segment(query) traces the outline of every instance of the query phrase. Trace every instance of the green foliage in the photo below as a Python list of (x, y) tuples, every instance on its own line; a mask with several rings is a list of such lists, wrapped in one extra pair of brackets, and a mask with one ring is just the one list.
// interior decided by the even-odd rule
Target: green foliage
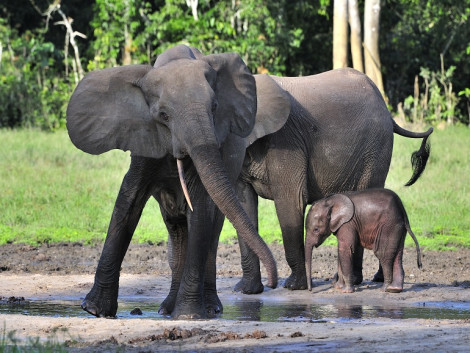
[[(81, 55), (80, 62), (88, 70), (133, 63), (153, 63), (157, 55), (175, 44), (183, 43), (195, 46), (205, 54), (238, 51), (253, 73), (267, 73), (291, 76), (308, 75), (331, 69), (332, 35), (332, 1), (282, 0), (278, 1), (256, 0), (222, 1), (199, 0), (195, 16), (185, 0), (97, 0), (93, 2), (68, 0), (61, 2), (60, 10), (73, 19), (73, 29), (88, 36), (76, 40)], [(452, 119), (467, 123), (470, 112), (468, 99), (454, 94), (466, 90), (470, 73), (470, 20), (470, 0), (423, 1), (417, 0), (386, 0), (381, 11), (380, 47), (382, 66), (386, 92), (391, 106), (395, 107), (414, 91), (414, 77), (419, 74), (421, 68), (426, 68), (432, 73), (440, 73), (440, 54), (444, 56), (447, 68), (455, 67), (452, 76), (453, 89), (443, 103), (444, 92), (438, 93), (444, 88), (437, 82), (430, 88), (434, 101), (423, 116), (436, 116), (431, 120)], [(3, 0), (0, 11), (0, 127), (35, 126), (52, 130), (64, 126), (65, 107), (76, 82), (70, 83), (66, 66), (72, 67), (71, 55), (65, 52), (65, 26), (55, 24), (62, 19), (56, 12), (52, 13), (47, 26), (45, 12), (53, 0)], [(408, 112), (412, 118), (421, 116), (421, 112)], [(440, 115), (436, 113), (436, 108), (443, 105)]]
[[(418, 77), (416, 77), (415, 88), (415, 92), (414, 96), (408, 96), (404, 102), (404, 111), (410, 122), (419, 123), (428, 122), (426, 123), (436, 124), (443, 120), (449, 124), (453, 124), (457, 114), (457, 104), (459, 100), (453, 89), (452, 79), (456, 68), (455, 66), (451, 66), (446, 70), (441, 56), (441, 70), (436, 72), (431, 72), (428, 68), (422, 67), (420, 72), (420, 76), (423, 80), (424, 91), (419, 92)], [(465, 116), (458, 114), (460, 122), (465, 122)]]
[[(382, 67), (384, 74), (386, 92), (391, 104), (395, 106), (407, 96), (414, 91), (414, 77), (419, 73), (421, 68), (427, 68), (432, 72), (437, 73), (441, 72), (441, 63), (440, 56), (443, 55), (447, 67), (456, 66), (452, 79), (454, 87), (454, 92), (458, 92), (468, 86), (468, 77), (470, 77), (470, 64), (468, 48), (470, 35), (470, 0), (425, 1), (419, 0), (387, 0), (382, 8), (381, 17), (380, 42)], [(458, 106), (461, 111), (464, 107), (464, 102), (460, 101)]]
[(0, 18), (0, 47), (2, 48), (0, 58), (0, 127), (16, 127), (21, 126), (38, 127), (49, 130), (65, 127), (65, 108), (71, 92), (71, 88), (58, 74), (54, 67), (60, 53), (52, 43), (44, 41), (43, 35), (39, 32), (33, 33), (28, 31), (20, 35), (6, 23), (5, 19)]

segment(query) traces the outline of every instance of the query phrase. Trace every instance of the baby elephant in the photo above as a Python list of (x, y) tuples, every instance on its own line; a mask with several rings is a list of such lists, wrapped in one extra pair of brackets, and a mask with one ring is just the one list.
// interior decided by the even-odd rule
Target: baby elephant
[(336, 194), (320, 200), (313, 204), (307, 215), (305, 249), (306, 266), (309, 290), (311, 290), (311, 273), (312, 249), (321, 245), (328, 236), (332, 233), (336, 235), (338, 240), (338, 280), (335, 287), (346, 293), (354, 293), (353, 280), (353, 253), (360, 247), (373, 250), (383, 269), (384, 279), (384, 291), (397, 293), (403, 291), (404, 274), (402, 260), (405, 237), (407, 232), (412, 236), (417, 248), (417, 258), (418, 268), (422, 267), (420, 249), (417, 239), (411, 230), (406, 212), (400, 199), (393, 191), (386, 189), (372, 189), (368, 190), (343, 194)]

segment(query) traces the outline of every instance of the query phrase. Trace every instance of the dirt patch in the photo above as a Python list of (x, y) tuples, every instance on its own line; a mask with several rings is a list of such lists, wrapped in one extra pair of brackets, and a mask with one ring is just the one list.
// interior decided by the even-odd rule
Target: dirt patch
[[(395, 307), (429, 305), (438, 301), (470, 306), (470, 250), (446, 252), (423, 251), (423, 270), (417, 269), (415, 248), (405, 248), (404, 267), (406, 276), (404, 292), (397, 294), (383, 293), (379, 286), (369, 281), (378, 267), (378, 262), (371, 252), (365, 251), (364, 268), (365, 282), (352, 294), (341, 294), (333, 289), (330, 280), (336, 271), (336, 248), (321, 247), (315, 251), (313, 265), (314, 287), (312, 291), (289, 291), (281, 287), (255, 296), (247, 296), (231, 290), (241, 275), (239, 245), (220, 244), (217, 262), (219, 295), (225, 307), (250, 298), (265, 303), (278, 302), (295, 303), (308, 309), (310, 305), (336, 305), (338, 316), (320, 320), (264, 321), (247, 321), (223, 319), (192, 321), (162, 319), (156, 320), (138, 316), (114, 320), (98, 319), (90, 316), (78, 317), (54, 317), (39, 315), (0, 314), (0, 320), (4, 321), (7, 331), (16, 330), (16, 338), (39, 337), (46, 339), (53, 336), (61, 342), (66, 342), (70, 351), (113, 352), (119, 349), (128, 352), (178, 351), (233, 352), (254, 351), (265, 352), (320, 351), (353, 352), (359, 351), (412, 352), (434, 349), (448, 351), (468, 351), (469, 320), (427, 319), (413, 319), (401, 314), (394, 316), (389, 314)], [(94, 273), (102, 246), (85, 246), (76, 242), (36, 246), (9, 244), (0, 248), (0, 305), (21, 305), (21, 301), (61, 299), (80, 301), (92, 286)], [(165, 244), (131, 244), (123, 264), (120, 285), (120, 298), (130, 297), (150, 301), (163, 299), (168, 293), (170, 275)], [(353, 319), (340, 319), (342, 303), (346, 309), (353, 305), (378, 308), (386, 313), (385, 317), (369, 318), (363, 315)], [(270, 246), (278, 263), (279, 277), (284, 279), (289, 273), (282, 245), (275, 244)]]

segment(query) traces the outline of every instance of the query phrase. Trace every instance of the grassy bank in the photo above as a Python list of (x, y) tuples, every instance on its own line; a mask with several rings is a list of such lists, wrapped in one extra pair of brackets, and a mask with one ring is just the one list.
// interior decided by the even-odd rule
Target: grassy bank
[[(104, 239), (116, 196), (130, 160), (128, 153), (113, 151), (100, 156), (91, 156), (76, 149), (69, 140), (66, 130), (52, 133), (27, 130), (0, 130), (0, 244), (8, 242), (26, 242), (30, 243), (64, 241), (96, 242)], [(410, 154), (419, 147), (420, 141), (395, 137), (395, 148), (387, 185), (401, 196), (408, 211), (411, 224), (423, 247), (439, 249), (458, 247), (470, 247), (470, 208), (468, 182), (470, 171), (470, 129), (463, 127), (454, 127), (441, 131), (435, 131), (432, 136), (432, 152), (426, 171), (414, 186), (407, 188), (402, 185), (411, 177)], [(133, 241), (141, 242), (157, 242), (166, 240), (167, 232), (159, 214), (158, 204), (151, 198), (144, 211)], [(260, 199), (260, 232), (267, 241), (280, 241), (281, 237), (273, 202)], [(234, 230), (227, 221), (222, 234), (222, 241), (232, 241), (236, 238)]]

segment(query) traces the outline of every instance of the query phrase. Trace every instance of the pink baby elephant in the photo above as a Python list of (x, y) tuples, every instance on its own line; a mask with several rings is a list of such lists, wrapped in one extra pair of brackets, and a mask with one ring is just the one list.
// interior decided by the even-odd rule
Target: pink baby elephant
[(314, 203), (308, 213), (306, 223), (305, 257), (309, 291), (311, 288), (311, 267), (313, 246), (319, 247), (331, 233), (337, 236), (338, 242), (338, 280), (335, 287), (345, 293), (354, 293), (353, 278), (353, 253), (360, 247), (373, 250), (383, 269), (384, 279), (384, 291), (397, 293), (403, 291), (404, 274), (402, 260), (405, 237), (407, 232), (412, 236), (417, 248), (417, 260), (418, 268), (422, 267), (420, 250), (418, 242), (410, 227), (407, 215), (401, 200), (393, 191), (386, 189), (372, 189), (363, 191), (340, 194), (335, 194)]

